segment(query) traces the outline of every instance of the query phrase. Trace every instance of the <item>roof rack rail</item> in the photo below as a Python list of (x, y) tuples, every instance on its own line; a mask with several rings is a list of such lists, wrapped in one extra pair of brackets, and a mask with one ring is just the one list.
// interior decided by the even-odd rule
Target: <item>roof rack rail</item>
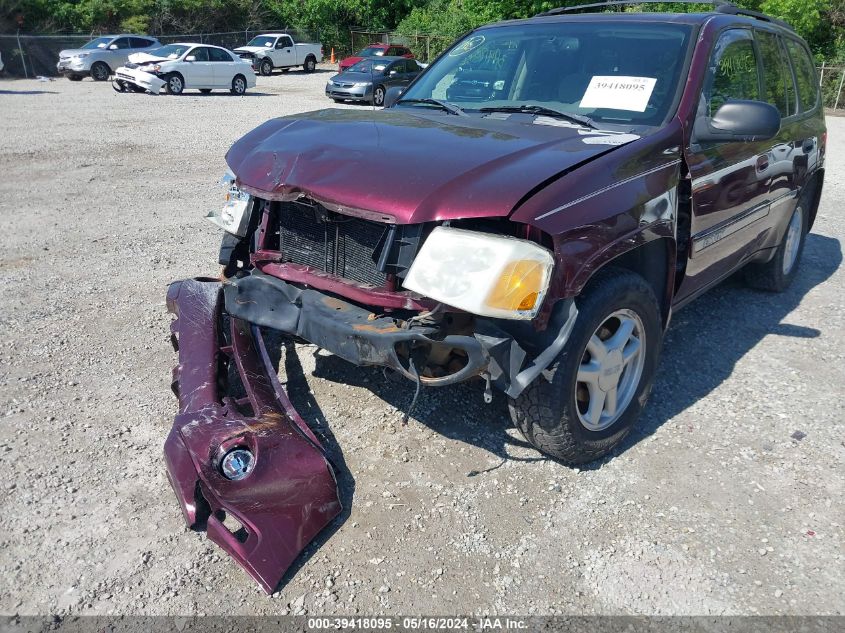
[[(724, 0), (673, 0), (674, 3), (691, 4), (703, 4), (714, 5), (714, 12), (730, 15), (749, 17), (774, 24), (794, 32), (793, 27), (785, 21), (774, 18), (759, 12), (740, 8), (731, 2)], [(581, 5), (555, 8), (539, 14), (534, 17), (558, 15), (571, 12), (578, 12), (593, 9), (599, 9), (618, 6), (649, 4), (662, 4), (666, 0), (610, 0), (605, 2), (599, 2)]]
[(774, 24), (794, 32), (794, 28), (788, 23), (784, 21), (764, 14), (760, 12), (741, 8), (729, 2), (725, 2), (717, 5), (714, 10), (719, 13), (740, 16), (749, 17)]
[[(582, 11), (590, 9), (603, 8), (607, 8), (615, 6), (650, 4), (663, 4), (667, 0), (609, 0), (605, 2), (599, 2), (581, 5), (562, 7), (555, 8), (538, 14), (534, 17), (559, 15), (565, 13)], [(714, 5), (717, 11), (721, 7), (732, 8), (738, 8), (730, 2), (723, 0), (672, 0), (673, 3), (684, 4), (699, 4)]]

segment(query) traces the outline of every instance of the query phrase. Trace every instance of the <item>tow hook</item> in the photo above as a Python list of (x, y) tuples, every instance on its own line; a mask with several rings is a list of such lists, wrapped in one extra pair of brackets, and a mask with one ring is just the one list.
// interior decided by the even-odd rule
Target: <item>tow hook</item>
[(484, 372), (482, 375), (485, 381), (485, 388), (484, 392), (483, 397), (485, 404), (491, 404), (493, 400), (492, 388), (491, 381), (491, 376), (489, 372)]

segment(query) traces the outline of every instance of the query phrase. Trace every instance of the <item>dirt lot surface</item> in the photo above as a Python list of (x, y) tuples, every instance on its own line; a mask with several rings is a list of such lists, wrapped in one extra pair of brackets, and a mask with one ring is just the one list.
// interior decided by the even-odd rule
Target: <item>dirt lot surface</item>
[(271, 599), (203, 535), (187, 531), (166, 478), (161, 449), (177, 405), (168, 387), (173, 362), (164, 297), (168, 281), (196, 275), (215, 275), (220, 233), (202, 217), (223, 202), (217, 180), (225, 169), (224, 154), (234, 140), (270, 117), (331, 106), (322, 93), (328, 71), (263, 78), (247, 97), (185, 95), (179, 98), (114, 93), (107, 83), (0, 81), (0, 233), (4, 237), (0, 257), (0, 417), (0, 613), (83, 614), (487, 613), (806, 614), (845, 612), (845, 549), (843, 543), (845, 476), (845, 271), (842, 267), (845, 120), (831, 117), (827, 186), (796, 284), (783, 296), (758, 293), (731, 279), (674, 317), (656, 386), (640, 428), (613, 457), (584, 470), (570, 469), (544, 458), (524, 442), (511, 424), (501, 394), (487, 407), (478, 386), (424, 391), (412, 420), (403, 428), (400, 414), (412, 397), (411, 383), (386, 381), (379, 370), (358, 370), (304, 345), (283, 366), (293, 401), (348, 470), (342, 474), (346, 513), (307, 551)]

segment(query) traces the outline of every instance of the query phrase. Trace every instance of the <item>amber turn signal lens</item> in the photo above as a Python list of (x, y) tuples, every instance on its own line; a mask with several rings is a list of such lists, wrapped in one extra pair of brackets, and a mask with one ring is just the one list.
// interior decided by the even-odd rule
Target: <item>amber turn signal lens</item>
[(540, 293), (544, 288), (544, 280), (546, 268), (542, 262), (531, 260), (520, 260), (508, 264), (502, 272), (496, 284), (490, 292), (485, 302), (489, 307), (506, 310), (519, 311), (533, 310)]

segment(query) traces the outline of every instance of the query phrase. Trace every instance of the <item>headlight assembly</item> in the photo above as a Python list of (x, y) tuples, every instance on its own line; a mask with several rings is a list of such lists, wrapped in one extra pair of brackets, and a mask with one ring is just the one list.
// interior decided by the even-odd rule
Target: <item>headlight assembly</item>
[(436, 227), (419, 250), (402, 285), (406, 288), (453, 307), (478, 315), (499, 318), (529, 320), (536, 316), (549, 285), (554, 262), (551, 252), (531, 241), (509, 237), (446, 227)]
[(249, 213), (252, 203), (252, 197), (238, 188), (235, 182), (235, 177), (231, 172), (227, 172), (220, 181), (227, 189), (224, 207), (219, 211), (212, 211), (205, 218), (230, 233), (241, 237), (245, 236), (249, 220)]

